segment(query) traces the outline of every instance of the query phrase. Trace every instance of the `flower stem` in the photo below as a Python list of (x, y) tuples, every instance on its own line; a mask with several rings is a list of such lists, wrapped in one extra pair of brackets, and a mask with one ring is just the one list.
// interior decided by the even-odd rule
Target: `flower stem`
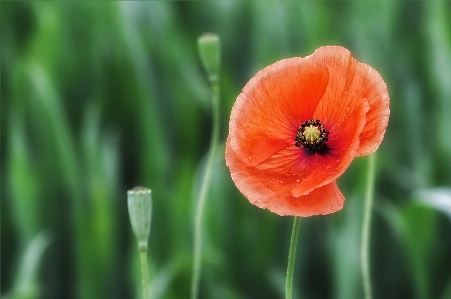
[(299, 231), (300, 221), (300, 217), (295, 217), (293, 225), (292, 234), (290, 244), (289, 254), (288, 259), (288, 263), (286, 281), (286, 299), (291, 299), (292, 297), (292, 291), (293, 277), (295, 262), (296, 250), (298, 233)]
[(375, 166), (376, 154), (373, 154), (368, 157), (368, 165), (366, 183), (364, 203), (363, 219), (361, 241), (361, 266), (364, 297), (364, 299), (372, 299), (372, 290), (370, 270), (369, 248), (371, 228), (371, 215), (374, 197), (375, 171)]
[(201, 256), (202, 246), (201, 242), (202, 234), (202, 220), (205, 202), (209, 189), (217, 147), (219, 135), (219, 81), (211, 81), (213, 114), (213, 128), (209, 154), (207, 163), (198, 199), (195, 213), (194, 242), (194, 254), (193, 269), (191, 285), (191, 299), (195, 299), (198, 298), (200, 274), (201, 270)]
[(147, 248), (139, 250), (141, 267), (142, 281), (142, 285), (143, 299), (148, 299), (150, 298), (149, 291), (149, 280), (148, 271), (147, 252)]

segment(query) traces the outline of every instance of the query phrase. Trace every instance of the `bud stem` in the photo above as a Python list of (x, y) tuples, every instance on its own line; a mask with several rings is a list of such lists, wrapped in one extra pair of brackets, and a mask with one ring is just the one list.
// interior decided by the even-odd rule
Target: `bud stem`
[(207, 34), (198, 39), (199, 52), (204, 68), (207, 74), (211, 89), (212, 102), (213, 124), (212, 134), (208, 159), (203, 178), (195, 212), (194, 235), (194, 255), (191, 286), (191, 299), (198, 299), (201, 265), (201, 258), (202, 246), (201, 242), (202, 234), (202, 218), (207, 194), (209, 190), (213, 168), (214, 160), (216, 155), (219, 136), (219, 129), (220, 125), (219, 114), (219, 101), (220, 97), (219, 78), (220, 50), (219, 38), (215, 35), (211, 34)]
[(147, 252), (147, 248), (139, 250), (141, 267), (142, 283), (142, 285), (143, 299), (148, 299), (150, 298), (149, 291), (149, 278), (148, 271)]

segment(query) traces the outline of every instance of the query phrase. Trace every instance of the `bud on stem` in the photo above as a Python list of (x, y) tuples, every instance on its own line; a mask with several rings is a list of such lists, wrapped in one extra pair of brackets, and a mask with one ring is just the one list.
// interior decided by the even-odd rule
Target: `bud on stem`
[(151, 190), (143, 187), (135, 187), (127, 192), (128, 196), (128, 206), (131, 224), (132, 224), (132, 228), (137, 240), (139, 250), (147, 250), (148, 244), (148, 239), (150, 231), (151, 212), (152, 206)]
[(210, 83), (214, 83), (219, 81), (220, 65), (220, 41), (218, 36), (211, 33), (207, 33), (198, 38), (198, 48), (201, 62), (207, 74)]

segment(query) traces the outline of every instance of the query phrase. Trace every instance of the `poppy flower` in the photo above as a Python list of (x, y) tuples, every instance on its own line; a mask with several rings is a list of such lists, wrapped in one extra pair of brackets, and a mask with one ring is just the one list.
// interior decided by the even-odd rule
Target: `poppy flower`
[(343, 207), (344, 197), (337, 186), (336, 180), (347, 169), (354, 157), (367, 155), (373, 152), (379, 147), (387, 127), (389, 115), (389, 97), (386, 85), (378, 72), (366, 64), (358, 62), (346, 48), (336, 46), (318, 48), (312, 55), (303, 58), (298, 57), (281, 60), (261, 70), (248, 82), (236, 100), (231, 112), (228, 137), (226, 144), (226, 163), (230, 170), (233, 181), (244, 196), (253, 204), (261, 208), (265, 208), (279, 215), (310, 216), (336, 212)]

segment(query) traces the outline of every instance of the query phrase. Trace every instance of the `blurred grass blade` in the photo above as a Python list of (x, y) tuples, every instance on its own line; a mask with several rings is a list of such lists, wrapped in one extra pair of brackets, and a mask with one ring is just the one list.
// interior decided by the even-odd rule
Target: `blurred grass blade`
[(420, 190), (416, 192), (414, 197), (418, 199), (416, 200), (421, 204), (428, 206), (444, 213), (451, 219), (451, 188), (444, 187), (442, 188), (437, 188)]
[(8, 163), (8, 177), (9, 189), (11, 196), (9, 203), (12, 209), (13, 219), (18, 230), (18, 236), (22, 244), (24, 245), (31, 241), (33, 237), (37, 234), (40, 226), (39, 201), (39, 179), (36, 175), (32, 159), (29, 150), (30, 149), (25, 130), (25, 121), (23, 111), (17, 110), (11, 110), (9, 116), (8, 129), (10, 140), (8, 151), (9, 158)]
[(40, 292), (37, 280), (37, 272), (44, 253), (51, 241), (51, 238), (48, 232), (40, 232), (29, 244), (21, 260), (12, 293), (9, 298), (31, 299), (40, 297)]
[(57, 92), (53, 83), (44, 69), (39, 63), (29, 63), (26, 71), (29, 75), (38, 100), (47, 115), (46, 117), (50, 124), (51, 132), (54, 136), (53, 141), (55, 142), (56, 152), (61, 163), (65, 180), (70, 190), (72, 195), (79, 199), (81, 198), (79, 170), (78, 163), (76, 159), (75, 148), (68, 122), (62, 106), (62, 101)]
[(414, 298), (423, 299), (431, 298), (431, 287), (432, 279), (429, 274), (429, 261), (428, 257), (432, 252), (435, 240), (434, 236), (437, 229), (437, 224), (436, 219), (437, 213), (432, 209), (419, 206), (415, 201), (408, 201), (401, 209), (397, 209), (391, 204), (385, 204), (382, 208), (382, 214), (393, 231), (402, 244), (409, 269), (409, 275), (411, 276), (414, 296)]

